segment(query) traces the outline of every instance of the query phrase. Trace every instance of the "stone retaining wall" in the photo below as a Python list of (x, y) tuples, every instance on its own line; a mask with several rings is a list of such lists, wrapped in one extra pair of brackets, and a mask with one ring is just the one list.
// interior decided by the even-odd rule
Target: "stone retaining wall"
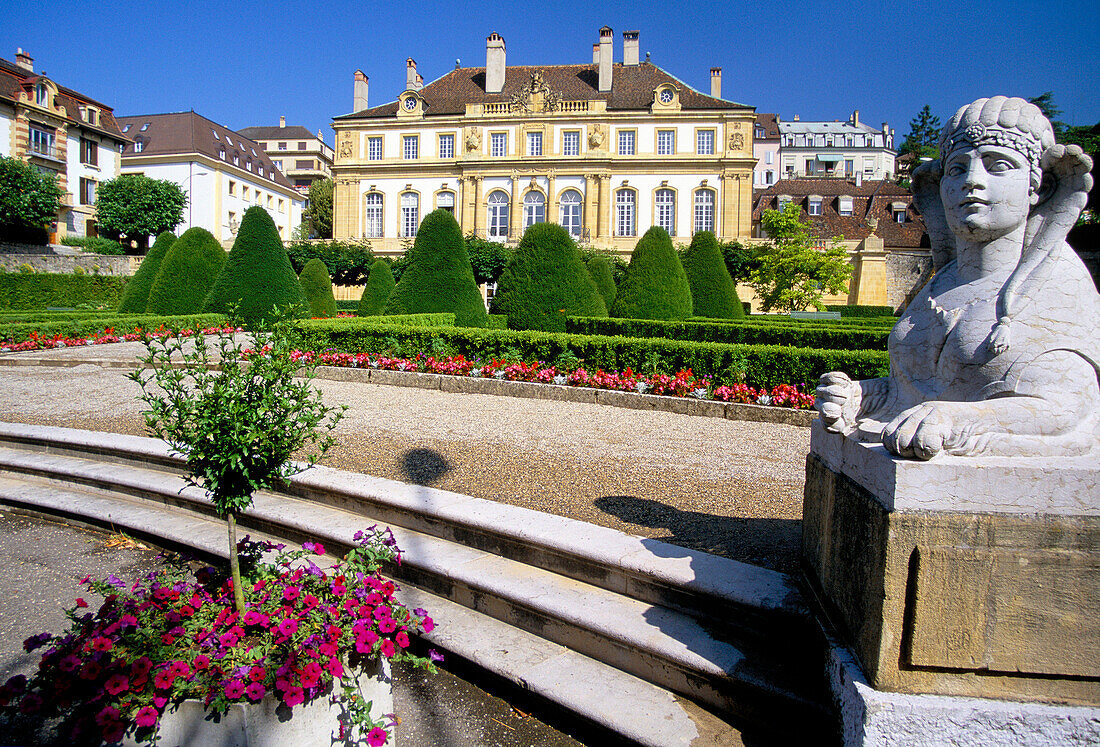
[[(88, 275), (132, 276), (143, 258), (139, 256), (129, 256), (86, 254), (64, 256), (55, 254), (3, 253), (0, 257), (0, 265), (6, 272), (18, 272), (21, 265), (28, 264), (37, 272), (72, 274), (78, 266)], [(0, 249), (8, 249), (12, 245), (0, 245)]]

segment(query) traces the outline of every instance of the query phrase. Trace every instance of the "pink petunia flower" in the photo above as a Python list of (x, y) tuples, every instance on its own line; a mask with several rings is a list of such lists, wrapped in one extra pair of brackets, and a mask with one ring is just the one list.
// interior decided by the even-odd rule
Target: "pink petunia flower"
[(370, 747), (383, 747), (387, 741), (388, 735), (385, 730), (380, 727), (375, 727), (367, 734), (367, 742)]
[(156, 709), (151, 706), (145, 706), (138, 711), (134, 720), (137, 726), (144, 728), (151, 727), (155, 725), (158, 719), (158, 714)]
[(296, 686), (291, 686), (285, 690), (283, 701), (288, 706), (292, 706), (300, 704), (304, 701), (304, 691), (302, 687)]
[(263, 698), (266, 692), (264, 685), (260, 682), (251, 682), (245, 689), (245, 693), (247, 694), (248, 698), (255, 702)]
[(201, 654), (194, 658), (193, 666), (196, 671), (203, 671), (210, 667), (210, 660), (208, 656)]
[(410, 642), (408, 635), (405, 631), (401, 631), (397, 633), (394, 639), (397, 645), (402, 648), (409, 648)]
[(382, 633), (388, 634), (393, 632), (396, 628), (396, 622), (391, 618), (386, 618), (378, 621), (378, 630)]
[(175, 680), (176, 676), (171, 670), (160, 670), (154, 676), (154, 684), (157, 689), (166, 689), (171, 688)]
[(232, 679), (225, 685), (224, 690), (226, 696), (231, 699), (239, 698), (244, 693), (246, 688), (243, 683), (236, 679)]
[(391, 658), (396, 654), (396, 648), (393, 641), (388, 639), (383, 639), (379, 649), (384, 657)]
[(290, 602), (295, 600), (301, 595), (301, 590), (295, 586), (287, 586), (283, 592), (283, 600)]
[(248, 674), (250, 681), (255, 682), (262, 682), (266, 676), (266, 671), (264, 667), (258, 665), (251, 668)]
[(128, 678), (121, 674), (115, 674), (108, 678), (104, 686), (105, 690), (112, 695), (117, 695), (129, 689), (129, 682)]

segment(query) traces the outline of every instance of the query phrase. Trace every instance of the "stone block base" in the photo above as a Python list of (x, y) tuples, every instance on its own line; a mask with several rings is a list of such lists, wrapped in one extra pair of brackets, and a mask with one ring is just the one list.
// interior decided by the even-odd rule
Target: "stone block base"
[(831, 653), (829, 664), (829, 680), (841, 718), (844, 747), (892, 747), (896, 745), (934, 745), (949, 744), (955, 747), (1062, 747), (1100, 744), (1100, 708), (1084, 706), (1061, 706), (1000, 700), (897, 693), (878, 691), (868, 685), (855, 659), (847, 649), (836, 646)]
[(938, 458), (928, 463), (894, 459), (881, 448), (828, 433), (815, 422), (808, 461), (803, 523), (803, 559), (808, 581), (845, 644), (853, 651), (872, 686), (877, 690), (1100, 706), (1100, 516), (1096, 516), (1100, 475), (1094, 461), (1066, 460), (1056, 465), (1016, 460)]

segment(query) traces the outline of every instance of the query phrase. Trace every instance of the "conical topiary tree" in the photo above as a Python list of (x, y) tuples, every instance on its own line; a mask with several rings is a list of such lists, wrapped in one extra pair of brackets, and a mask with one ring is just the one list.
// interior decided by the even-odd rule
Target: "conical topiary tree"
[(689, 247), (682, 256), (682, 264), (692, 291), (693, 316), (720, 319), (742, 318), (744, 314), (743, 307), (738, 297), (736, 289), (725, 263), (718, 241), (711, 231), (700, 231), (695, 234)]
[(118, 314), (142, 314), (146, 312), (150, 291), (164, 258), (177, 237), (170, 231), (166, 231), (158, 235), (153, 245), (149, 250), (134, 275), (125, 286), (123, 292), (118, 309)]
[(692, 315), (692, 296), (685, 272), (668, 234), (664, 229), (654, 226), (645, 233), (636, 246), (623, 280), (619, 286), (610, 316), (621, 318), (680, 320)]
[(318, 258), (313, 258), (306, 263), (299, 277), (300, 286), (308, 304), (311, 317), (331, 318), (337, 315), (336, 305), (332, 290), (332, 284), (327, 267), (323, 261)]
[(468, 258), (462, 233), (453, 215), (445, 210), (436, 210), (426, 216), (420, 224), (408, 264), (384, 307), (384, 314), (455, 313), (457, 326), (484, 327), (488, 325), (488, 316)]
[(384, 308), (395, 286), (393, 275), (388, 262), (382, 259), (377, 259), (371, 266), (366, 285), (356, 311), (356, 316), (373, 316), (382, 314)]
[(212, 313), (227, 313), (232, 305), (236, 305), (240, 316), (246, 321), (274, 319), (276, 308), (283, 310), (295, 306), (295, 314), (305, 313), (308, 306), (274, 223), (266, 211), (258, 206), (253, 206), (245, 212), (232, 249), (222, 271), (206, 299), (205, 310)]
[(199, 227), (191, 227), (172, 243), (161, 264), (150, 290), (147, 308), (148, 313), (172, 315), (201, 313), (205, 299), (226, 262), (226, 253), (217, 240), (209, 231)]
[(594, 281), (587, 271), (572, 239), (562, 226), (550, 223), (537, 223), (527, 228), (516, 251), (500, 277), (492, 305), (493, 313), (507, 314), (509, 328), (564, 332), (566, 316), (607, 317), (606, 305)]
[(610, 261), (606, 255), (599, 255), (594, 257), (588, 262), (587, 269), (594, 281), (609, 310), (613, 305), (617, 292)]

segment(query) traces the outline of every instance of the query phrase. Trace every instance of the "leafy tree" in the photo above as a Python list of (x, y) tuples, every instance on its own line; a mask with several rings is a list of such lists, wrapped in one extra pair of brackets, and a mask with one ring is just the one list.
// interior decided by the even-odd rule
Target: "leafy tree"
[(285, 248), (295, 273), (300, 274), (311, 259), (319, 259), (324, 263), (334, 284), (339, 285), (359, 285), (365, 281), (373, 263), (373, 255), (367, 240), (350, 240), (306, 241), (294, 241)]
[(334, 183), (331, 178), (314, 180), (310, 185), (308, 195), (310, 204), (306, 212), (306, 217), (310, 226), (310, 232), (315, 237), (325, 239), (332, 239), (333, 207), (333, 199)]
[(187, 203), (187, 196), (180, 186), (170, 181), (153, 179), (143, 175), (126, 174), (101, 183), (97, 191), (96, 212), (99, 229), (104, 232), (122, 235), (137, 242), (140, 252), (144, 254), (150, 236), (173, 230), (183, 219), (183, 210)]
[(694, 316), (719, 319), (740, 318), (745, 315), (734, 284), (727, 269), (716, 237), (709, 231), (699, 231), (693, 236), (691, 244), (682, 256), (682, 264), (691, 289)]
[(466, 250), (477, 283), (494, 283), (498, 280), (512, 256), (512, 251), (501, 243), (491, 241), (477, 237), (474, 233), (465, 237)]
[[(1066, 144), (1076, 144), (1093, 157), (1094, 163), (1100, 153), (1100, 123), (1090, 126), (1068, 126), (1059, 138), (1059, 142)], [(1095, 194), (1099, 191), (1094, 188), (1090, 194)]]
[(395, 283), (389, 262), (380, 258), (372, 265), (368, 279), (356, 311), (356, 316), (375, 316), (381, 314), (393, 290)]
[(300, 285), (288, 258), (274, 223), (269, 215), (262, 207), (252, 206), (245, 212), (231, 252), (206, 301), (205, 310), (210, 313), (228, 313), (235, 306), (239, 315), (248, 321), (269, 320), (289, 309), (291, 314), (300, 314), (308, 307)]
[[(311, 385), (312, 371), (309, 363), (292, 357), (293, 346), (284, 325), (260, 326), (241, 339), (228, 332), (219, 333), (213, 347), (199, 331), (190, 338), (175, 336), (147, 339), (147, 354), (140, 360), (148, 366), (129, 375), (143, 388), (141, 398), (149, 408), (143, 413), (148, 431), (168, 444), (187, 461), (187, 482), (206, 491), (218, 515), (227, 520), (229, 552), (236, 610), (242, 615), (245, 610), (236, 532), (236, 518), (252, 505), (254, 492), (267, 489), (315, 464), (335, 442), (331, 433), (345, 411), (324, 405), (320, 391)], [(245, 351), (267, 349), (268, 355), (247, 356)]]
[(692, 316), (692, 297), (690, 287), (679, 257), (672, 245), (671, 239), (664, 229), (654, 226), (646, 232), (635, 247), (623, 281), (619, 286), (610, 316), (622, 318), (679, 320)]
[(312, 259), (306, 265), (299, 277), (299, 281), (304, 295), (308, 303), (310, 312), (312, 317), (328, 318), (335, 317), (337, 313), (336, 304), (332, 290), (332, 283), (325, 265), (320, 259)]
[(226, 253), (214, 236), (207, 230), (196, 226), (187, 230), (168, 247), (149, 291), (149, 298), (145, 309), (150, 313), (171, 315), (200, 313), (206, 298), (226, 262)]
[(43, 174), (28, 164), (16, 158), (0, 157), (0, 239), (23, 243), (47, 244), (46, 228), (55, 220), (59, 209), (62, 193), (56, 178)]
[(617, 289), (613, 276), (611, 263), (608, 255), (603, 254), (593, 257), (587, 264), (587, 269), (596, 284), (597, 288), (604, 300), (606, 306), (610, 308), (613, 304), (617, 293)]
[(1066, 129), (1066, 124), (1058, 119), (1063, 114), (1062, 110), (1054, 104), (1054, 96), (1052, 91), (1048, 91), (1028, 99), (1028, 101), (1038, 107), (1044, 115), (1051, 123), (1056, 139), (1061, 142)]
[(461, 230), (453, 215), (445, 210), (435, 210), (427, 215), (420, 224), (412, 250), (407, 252), (408, 266), (402, 273), (384, 309), (385, 314), (405, 314), (450, 312), (456, 314), (456, 324), (460, 326), (485, 327), (488, 323), (488, 316), (467, 255)]
[(527, 228), (514, 255), (501, 276), (493, 300), (492, 312), (507, 315), (509, 328), (564, 332), (566, 316), (607, 317), (607, 309), (604, 300), (582, 261), (572, 238), (562, 226), (551, 223), (537, 223)]
[(790, 202), (781, 210), (764, 210), (761, 223), (771, 240), (758, 249), (759, 267), (754, 271), (749, 284), (761, 299), (763, 311), (777, 310), (786, 311), (807, 309), (810, 305), (824, 311), (822, 300), (825, 291), (833, 294), (845, 292), (853, 271), (845, 249), (835, 240), (829, 249), (815, 249), (809, 224), (802, 220), (800, 206)]
[(147, 309), (150, 291), (163, 261), (176, 237), (171, 231), (165, 231), (160, 234), (142, 261), (137, 271), (124, 288), (118, 311), (121, 314), (140, 314), (145, 313)]
[(917, 162), (924, 158), (933, 158), (938, 157), (938, 142), (941, 126), (939, 118), (933, 115), (929, 105), (925, 104), (918, 114), (910, 121), (910, 131), (903, 142), (898, 152), (898, 156), (912, 154)]
[(728, 271), (735, 285), (748, 282), (754, 270), (758, 268), (759, 262), (756, 252), (744, 246), (737, 240), (720, 243), (720, 248)]

